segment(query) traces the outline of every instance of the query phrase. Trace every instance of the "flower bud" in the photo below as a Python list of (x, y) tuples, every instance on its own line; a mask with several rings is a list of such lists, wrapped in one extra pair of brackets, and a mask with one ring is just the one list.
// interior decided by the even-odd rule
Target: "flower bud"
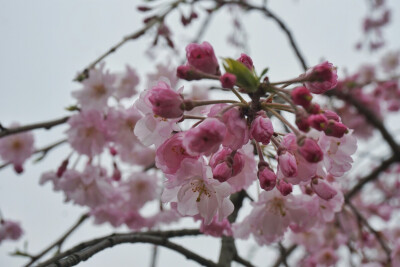
[(260, 162), (258, 168), (259, 169), (257, 174), (260, 183), (260, 187), (265, 190), (268, 191), (272, 190), (275, 187), (276, 183), (276, 175), (266, 162)]
[(236, 76), (234, 74), (228, 73), (226, 73), (220, 77), (220, 81), (222, 85), (223, 88), (227, 88), (232, 89), (234, 86), (236, 82)]
[(228, 181), (227, 180), (232, 177), (232, 175), (233, 171), (231, 166), (225, 161), (216, 166), (212, 171), (213, 173), (213, 177), (219, 181), (222, 182)]
[(311, 187), (316, 194), (321, 198), (325, 200), (329, 200), (333, 198), (337, 193), (337, 191), (328, 183), (321, 179), (315, 178), (314, 178), (311, 183)]
[(308, 117), (306, 113), (303, 109), (299, 109), (297, 113), (296, 114), (296, 118), (295, 122), (297, 126), (301, 131), (308, 132), (310, 129), (310, 125), (308, 121)]
[(203, 42), (202, 44), (194, 44), (196, 43), (189, 44), (186, 48), (186, 55), (189, 65), (205, 73), (216, 75), (220, 75), (219, 65), (213, 49), (211, 45), (207, 42)]
[(315, 163), (321, 161), (323, 158), (323, 153), (318, 145), (315, 140), (314, 140), (310, 138), (305, 138), (305, 140), (301, 143), (303, 144), (299, 144), (299, 152), (307, 161), (311, 163)]
[(292, 191), (292, 184), (288, 183), (283, 180), (279, 180), (281, 181), (278, 181), (277, 188), (283, 196), (285, 196), (289, 195)]
[(333, 120), (339, 122), (340, 122), (340, 118), (339, 115), (338, 115), (334, 112), (330, 110), (324, 110), (323, 115), (329, 120)]
[(338, 77), (336, 73), (336, 68), (329, 62), (326, 61), (316, 66), (306, 72), (305, 77), (309, 81), (305, 82), (305, 87), (315, 94), (320, 94), (324, 93), (329, 90), (334, 88), (337, 84), (337, 79)]
[(259, 112), (258, 115), (253, 121), (250, 128), (250, 136), (258, 142), (260, 142), (265, 145), (269, 144), (272, 135), (273, 135), (274, 131), (273, 126), (271, 121), (264, 112)]
[(203, 78), (203, 74), (202, 76), (201, 73), (197, 72), (196, 69), (191, 66), (187, 65), (182, 65), (177, 68), (177, 77), (181, 79), (183, 79), (189, 81), (195, 80), (199, 80)]
[(238, 61), (245, 65), (249, 70), (253, 70), (254, 68), (253, 62), (251, 58), (247, 55), (243, 53), (239, 56), (241, 57), (236, 60)]
[(180, 118), (183, 114), (183, 110), (182, 108), (183, 100), (182, 96), (170, 88), (167, 84), (163, 83), (163, 84), (159, 83), (159, 84), (153, 87), (150, 91), (149, 96), (149, 100), (152, 105), (152, 110), (154, 114), (165, 118)]
[(312, 98), (313, 98), (311, 94), (307, 88), (303, 86), (295, 88), (294, 88), (291, 93), (291, 97), (293, 101), (295, 104), (303, 106), (305, 108), (307, 108), (309, 106), (310, 106)]
[(310, 126), (319, 131), (324, 131), (322, 130), (326, 129), (328, 122), (327, 118), (324, 115), (320, 114), (313, 114), (308, 117), (308, 121), (310, 125)]
[(285, 152), (278, 156), (278, 165), (281, 171), (285, 177), (292, 177), (297, 175), (297, 164), (296, 159), (293, 154), (292, 154), (288, 152)]
[(326, 128), (324, 131), (327, 136), (331, 136), (339, 138), (344, 137), (342, 136), (346, 133), (348, 133), (348, 128), (343, 124), (342, 123), (331, 120), (330, 120)]

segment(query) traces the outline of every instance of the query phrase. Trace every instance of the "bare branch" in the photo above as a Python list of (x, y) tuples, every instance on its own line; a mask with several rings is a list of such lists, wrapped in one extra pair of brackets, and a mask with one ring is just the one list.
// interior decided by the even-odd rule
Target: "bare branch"
[(159, 231), (138, 232), (134, 233), (116, 233), (87, 241), (81, 243), (77, 245), (72, 248), (65, 251), (38, 265), (37, 267), (42, 267), (47, 266), (63, 258), (78, 252), (96, 244), (106, 239), (117, 237), (121, 237), (128, 238), (132, 236), (142, 235), (151, 236), (156, 236), (160, 237), (164, 239), (174, 237), (191, 236), (203, 234), (197, 229), (183, 229), (181, 230)]
[(48, 130), (55, 126), (62, 124), (68, 121), (69, 117), (70, 116), (67, 116), (62, 118), (50, 121), (37, 123), (13, 128), (6, 128), (2, 127), (0, 131), (0, 138), (10, 135), (18, 133), (42, 128)]
[(165, 247), (175, 251), (183, 255), (188, 259), (195, 261), (205, 266), (217, 267), (217, 264), (196, 254), (189, 250), (181, 246), (169, 241), (166, 237), (162, 236), (152, 235), (148, 235), (140, 233), (136, 233), (128, 235), (117, 235), (106, 238), (83, 250), (81, 250), (70, 255), (47, 266), (57, 267), (72, 266), (77, 264), (90, 258), (90, 257), (107, 248), (109, 248), (119, 244), (130, 243), (149, 243)]
[(277, 259), (273, 266), (274, 267), (279, 267), (282, 263), (286, 262), (286, 260), (289, 256), (297, 247), (297, 245), (293, 245), (291, 246), (284, 251), (286, 252), (281, 253), (280, 257)]
[(236, 254), (234, 258), (234, 262), (235, 261), (239, 263), (244, 266), (249, 267), (255, 267), (255, 265), (254, 265), (250, 262), (244, 259), (237, 254)]

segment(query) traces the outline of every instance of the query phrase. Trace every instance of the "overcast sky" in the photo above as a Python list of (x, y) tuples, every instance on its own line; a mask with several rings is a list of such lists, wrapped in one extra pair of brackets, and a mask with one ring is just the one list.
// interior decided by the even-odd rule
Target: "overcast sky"
[[(79, 84), (72, 82), (73, 76), (124, 36), (140, 28), (142, 16), (137, 14), (135, 7), (140, 1), (116, 0), (71, 0), (67, 1), (53, 0), (14, 0), (10, 1), (0, 0), (0, 111), (0, 122), (5, 125), (15, 121), (25, 124), (58, 118), (68, 114), (63, 108), (74, 103), (69, 93), (79, 88)], [(26, 173), (16, 176), (10, 167), (0, 171), (0, 208), (5, 218), (21, 221), (25, 233), (20, 242), (3, 242), (0, 246), (0, 266), (20, 266), (27, 260), (6, 255), (17, 247), (23, 248), (24, 242), (28, 240), (28, 252), (36, 253), (59, 237), (85, 210), (71, 204), (64, 205), (62, 194), (53, 192), (50, 185), (39, 187), (38, 180), (42, 172), (56, 168), (70, 150), (65, 146), (52, 152), (43, 162), (34, 165), (26, 164)], [(363, 62), (376, 62), (378, 55), (354, 51), (355, 42), (361, 38), (361, 19), (366, 13), (366, 1), (354, 0), (275, 0), (269, 0), (271, 9), (286, 21), (309, 65), (315, 65), (325, 58), (338, 66), (340, 75), (344, 66), (353, 71)], [(276, 80), (295, 77), (301, 73), (301, 68), (288, 44), (286, 37), (272, 21), (265, 20), (254, 12), (244, 22), (248, 35), (249, 52), (259, 70), (270, 66), (270, 80)], [(102, 252), (79, 266), (148, 266), (151, 246), (123, 245)], [(145, 50), (152, 40), (147, 36), (136, 42), (127, 44), (106, 60), (106, 67), (113, 71), (121, 71), (128, 63), (143, 74), (154, 66), (154, 61), (145, 56)], [(222, 28), (231, 23), (231, 17), (221, 14), (211, 22), (212, 26), (203, 39), (212, 44), (218, 57), (237, 57), (241, 51), (230, 48), (225, 39), (231, 31), (231, 27)], [(393, 23), (384, 31), (389, 47), (396, 49), (400, 48), (399, 27), (400, 2), (393, 0), (388, 2), (393, 9)], [(112, 232), (111, 227), (93, 227), (90, 220), (65, 243), (65, 248), (87, 239)], [(190, 239), (190, 248), (212, 259), (217, 259), (220, 244), (207, 237)], [(66, 126), (60, 126), (48, 132), (41, 130), (35, 132), (37, 148), (61, 139)], [(158, 266), (198, 266), (179, 255), (162, 249)], [(184, 34), (195, 32), (196, 27), (189, 28), (185, 33), (175, 20), (168, 20), (170, 28), (179, 30), (173, 37), (182, 52), (189, 39)], [(265, 248), (260, 248), (254, 257), (254, 262), (266, 263)], [(252, 240), (242, 244), (244, 256), (251, 248)]]

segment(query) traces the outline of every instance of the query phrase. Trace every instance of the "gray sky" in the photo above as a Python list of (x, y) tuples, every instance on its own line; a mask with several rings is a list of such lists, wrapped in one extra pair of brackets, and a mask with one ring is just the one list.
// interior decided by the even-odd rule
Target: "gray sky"
[[(2, 41), (0, 45), (0, 122), (6, 125), (14, 121), (24, 124), (58, 118), (68, 113), (63, 108), (74, 103), (70, 95), (71, 91), (80, 88), (79, 84), (72, 82), (74, 75), (124, 36), (140, 28), (142, 17), (137, 14), (135, 7), (139, 1), (117, 0), (92, 0), (80, 1), (40, 0), (34, 1), (24, 0), (0, 1), (0, 32)], [(62, 194), (53, 192), (50, 186), (38, 186), (40, 173), (57, 167), (70, 150), (65, 146), (54, 151), (40, 164), (26, 164), (24, 174), (16, 176), (10, 167), (0, 171), (0, 208), (5, 217), (20, 221), (26, 233), (20, 242), (4, 242), (0, 246), (0, 266), (19, 266), (27, 260), (6, 255), (17, 247), (22, 248), (24, 242), (28, 240), (29, 252), (36, 253), (57, 238), (86, 210), (71, 204), (64, 205)], [(309, 65), (315, 65), (325, 58), (338, 66), (340, 75), (344, 65), (352, 71), (363, 62), (376, 61), (378, 55), (354, 51), (354, 45), (361, 36), (361, 19), (366, 13), (366, 2), (358, 0), (297, 0), (269, 1), (271, 9), (286, 21), (292, 31)], [(245, 27), (248, 31), (250, 53), (258, 70), (268, 66), (271, 80), (291, 78), (300, 74), (301, 68), (288, 45), (286, 37), (272, 21), (262, 19), (253, 12), (251, 17), (246, 17)], [(150, 256), (150, 245), (123, 245), (102, 252), (79, 266), (147, 266)], [(123, 70), (126, 63), (143, 72), (152, 68), (154, 61), (144, 56), (144, 52), (151, 39), (146, 37), (137, 42), (128, 44), (106, 60), (106, 67), (113, 71)], [(226, 37), (232, 30), (220, 26), (230, 24), (232, 18), (222, 15), (211, 22), (212, 26), (204, 38), (212, 44), (218, 57), (237, 57), (241, 52), (227, 46)], [(113, 232), (109, 226), (95, 227), (89, 221), (65, 243), (65, 248), (90, 238)], [(400, 48), (400, 40), (398, 36), (400, 5), (397, 0), (388, 1), (393, 10), (393, 23), (384, 31), (389, 47), (396, 49)], [(212, 238), (201, 237), (190, 240), (190, 248), (212, 259), (217, 259), (219, 245)], [(179, 255), (163, 249), (157, 266), (198, 266)], [(62, 138), (62, 134), (66, 127), (60, 126), (48, 132), (41, 130), (35, 132), (36, 146), (40, 147)], [(169, 20), (169, 26), (179, 30), (172, 36), (183, 52), (188, 39), (180, 26), (176, 26), (177, 19)], [(266, 248), (261, 248), (255, 255), (254, 262), (265, 262)], [(245, 256), (253, 240), (239, 244)], [(197, 27), (191, 27), (188, 31), (193, 32)], [(191, 219), (184, 225), (190, 225)]]

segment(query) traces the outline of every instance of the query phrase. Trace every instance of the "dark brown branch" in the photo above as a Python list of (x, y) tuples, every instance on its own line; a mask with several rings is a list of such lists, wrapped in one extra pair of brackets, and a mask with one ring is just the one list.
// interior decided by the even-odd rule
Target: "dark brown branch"
[(0, 138), (10, 135), (18, 133), (42, 128), (48, 130), (55, 126), (62, 124), (68, 121), (69, 117), (70, 116), (67, 116), (62, 118), (50, 121), (32, 124), (27, 125), (13, 128), (3, 128), (0, 132)]
[(345, 194), (345, 198), (347, 202), (348, 201), (354, 196), (362, 189), (365, 184), (378, 178), (380, 173), (384, 171), (392, 164), (399, 161), (399, 159), (397, 156), (393, 155), (393, 156), (383, 161), (380, 165), (380, 166), (375, 169), (368, 175), (363, 178), (361, 178), (357, 184), (348, 192)]
[(90, 240), (90, 241), (83, 242), (77, 245), (72, 248), (65, 251), (38, 265), (37, 267), (44, 267), (49, 265), (63, 258), (78, 252), (96, 244), (104, 240), (114, 237), (127, 237), (139, 235), (154, 236), (165, 238), (163, 239), (174, 237), (191, 236), (203, 234), (199, 230), (195, 229), (181, 229), (183, 230), (159, 231), (138, 232), (134, 233), (117, 233)]
[(30, 266), (35, 262), (41, 258), (51, 250), (55, 247), (61, 247), (61, 246), (68, 237), (85, 221), (89, 216), (87, 213), (85, 214), (83, 214), (75, 224), (62, 236), (56, 241), (41, 252), (38, 254), (34, 256), (31, 256), (31, 261), (24, 266)]
[(380, 233), (375, 230), (368, 222), (351, 202), (352, 201), (346, 201), (346, 203), (351, 209), (356, 216), (359, 221), (367, 227), (370, 232), (374, 235), (387, 255), (387, 260), (389, 264), (391, 261), (391, 250), (383, 239)]
[(285, 250), (285, 252), (281, 253), (280, 257), (277, 259), (273, 266), (274, 267), (279, 267), (282, 263), (286, 262), (286, 260), (289, 256), (297, 247), (297, 245), (291, 245), (290, 247)]
[(249, 267), (255, 267), (255, 265), (254, 265), (250, 262), (244, 259), (237, 254), (236, 254), (234, 258), (234, 262), (235, 261), (239, 263), (244, 266)]
[[(223, 267), (230, 267), (232, 262), (235, 258), (237, 256), (237, 252), (233, 237), (223, 236), (221, 240), (221, 246), (219, 259), (218, 264), (218, 266)], [(231, 200), (234, 205), (234, 210), (232, 214), (228, 217), (229, 222), (232, 223), (237, 219), (238, 213), (242, 206), (243, 202), (247, 195), (245, 190), (243, 190), (239, 192), (232, 195), (231, 196)]]
[(112, 236), (108, 238), (104, 239), (97, 243), (85, 249), (72, 254), (48, 266), (56, 267), (73, 266), (79, 263), (88, 259), (92, 256), (107, 248), (113, 247), (113, 246), (126, 243), (148, 243), (157, 245), (165, 247), (175, 251), (183, 255), (188, 259), (195, 261), (204, 266), (217, 267), (216, 263), (204, 258), (181, 246), (169, 241), (166, 237), (153, 235), (148, 235), (137, 233), (136, 234), (126, 235)]

